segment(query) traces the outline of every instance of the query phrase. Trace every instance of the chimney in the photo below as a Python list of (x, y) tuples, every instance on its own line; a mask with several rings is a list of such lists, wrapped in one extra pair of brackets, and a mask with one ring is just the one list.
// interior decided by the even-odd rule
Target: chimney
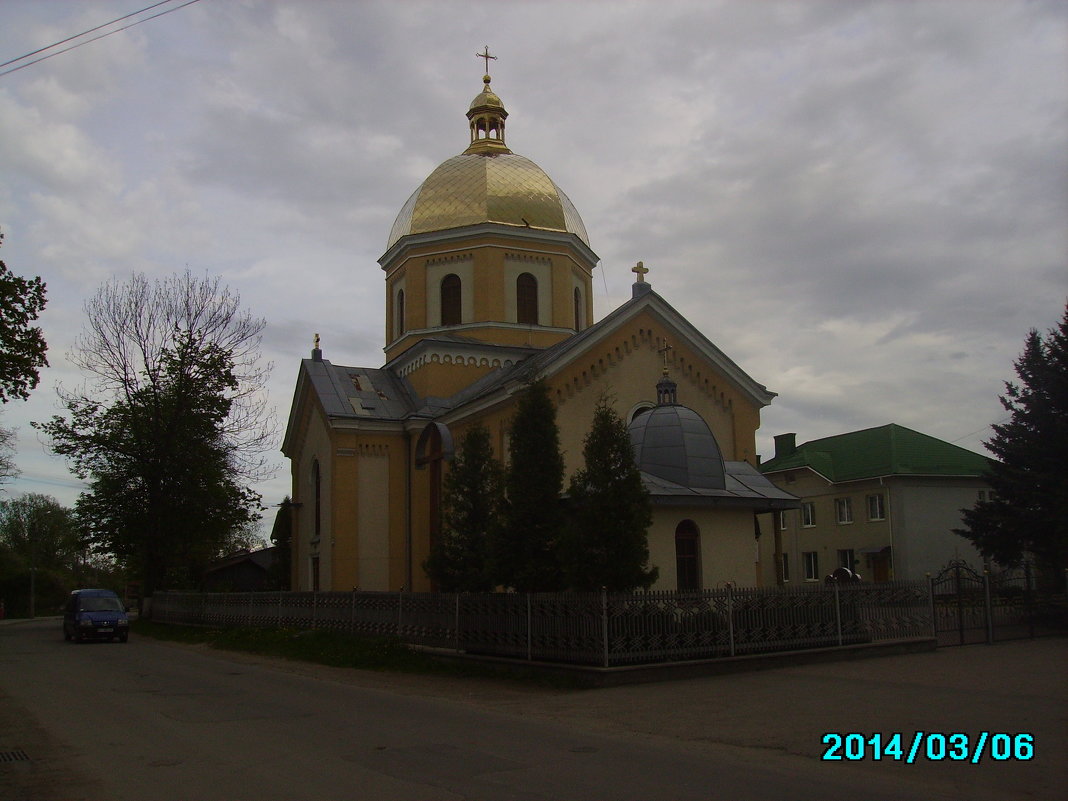
[(796, 451), (796, 433), (787, 433), (774, 436), (774, 447), (775, 449), (774, 458), (779, 458), (793, 455)]

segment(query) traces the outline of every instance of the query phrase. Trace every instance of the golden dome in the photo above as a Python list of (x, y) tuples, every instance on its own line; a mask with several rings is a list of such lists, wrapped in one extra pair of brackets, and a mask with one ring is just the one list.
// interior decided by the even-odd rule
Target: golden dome
[(499, 97), (490, 90), (490, 78), (484, 77), (484, 90), (473, 100), (467, 115), (470, 122), (471, 143), (465, 152), (449, 159), (437, 167), (401, 208), (390, 234), (387, 251), (403, 236), (444, 230), (486, 223), (494, 223), (536, 229), (573, 233), (588, 245), (586, 230), (573, 204), (545, 172), (532, 161), (509, 150), (504, 141), (505, 120), (508, 115)]
[(387, 248), (391, 247), (403, 236), (462, 227), (488, 222), (514, 226), (573, 233), (588, 245), (588, 238), (584, 226), (574, 205), (541, 168), (525, 157), (512, 153), (489, 154), (465, 153), (448, 159), (432, 172), (401, 209), (391, 231)]
[(483, 91), (473, 99), (468, 110), (476, 110), (485, 107), (504, 109), (503, 103), (499, 97), (490, 88), (490, 76), (486, 75), (483, 79), (485, 85)]

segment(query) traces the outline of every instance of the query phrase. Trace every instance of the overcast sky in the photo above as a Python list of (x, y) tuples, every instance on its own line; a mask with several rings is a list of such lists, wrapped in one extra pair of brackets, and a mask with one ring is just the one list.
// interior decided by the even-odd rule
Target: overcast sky
[[(29, 401), (7, 403), (0, 424), (17, 427), (20, 478), (3, 488), (10, 495), (40, 491), (72, 505), (81, 486), (28, 425), (58, 412), (54, 386), (81, 382), (66, 356), (83, 322), (82, 302), (103, 282), (138, 271), (161, 277), (186, 269), (221, 277), (266, 322), (263, 356), (275, 365), (269, 391), (282, 437), (298, 366), (319, 331), (325, 357), (338, 364), (377, 367), (384, 361), (384, 278), (377, 261), (400, 206), (436, 165), (467, 147), (467, 104), (481, 90), (482, 63), (474, 53), (489, 44), (494, 87), (509, 110), (508, 145), (546, 170), (577, 206), (601, 262), (594, 279), (596, 316), (601, 317), (630, 297), (631, 267), (641, 258), (653, 287), (754, 378), (779, 395), (763, 413), (757, 449), (769, 459), (773, 434), (796, 431), (799, 441), (895, 422), (977, 451), (1004, 414), (998, 399), (1029, 329), (1055, 326), (1068, 298), (1068, 2), (1048, 2), (740, 2), (361, 2), (204, 0), (0, 78), (0, 226), (7, 236), (0, 256), (14, 273), (46, 280), (49, 304), (42, 318), (51, 364)], [(148, 5), (150, 0), (4, 0), (0, 5), (0, 61), (7, 61)], [(276, 453), (277, 477), (257, 487), (269, 505), (289, 492), (288, 463)]]

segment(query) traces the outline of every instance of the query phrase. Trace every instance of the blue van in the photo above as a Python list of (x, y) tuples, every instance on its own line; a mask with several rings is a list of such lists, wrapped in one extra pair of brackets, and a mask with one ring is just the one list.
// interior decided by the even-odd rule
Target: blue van
[(69, 641), (80, 641), (88, 639), (105, 639), (111, 641), (117, 638), (121, 642), (126, 642), (129, 634), (129, 622), (126, 609), (119, 597), (112, 591), (104, 589), (80, 589), (72, 592), (64, 609), (63, 627), (65, 639)]

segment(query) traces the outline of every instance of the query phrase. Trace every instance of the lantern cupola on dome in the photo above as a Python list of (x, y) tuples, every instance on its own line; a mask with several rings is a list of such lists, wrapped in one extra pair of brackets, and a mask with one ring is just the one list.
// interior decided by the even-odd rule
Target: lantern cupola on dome
[(487, 154), (494, 153), (512, 153), (505, 143), (505, 121), (508, 115), (500, 98), (490, 88), (491, 76), (487, 74), (483, 77), (484, 89), (472, 102), (467, 113), (470, 125), (471, 143), (464, 152), (468, 154), (479, 153)]

